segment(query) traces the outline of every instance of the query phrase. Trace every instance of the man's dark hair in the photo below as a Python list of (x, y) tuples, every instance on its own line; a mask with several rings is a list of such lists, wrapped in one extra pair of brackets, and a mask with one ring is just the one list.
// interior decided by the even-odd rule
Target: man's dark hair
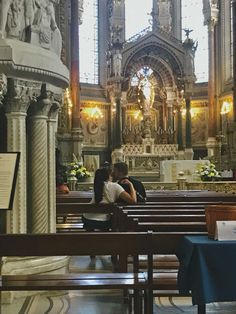
[(112, 166), (120, 172), (123, 173), (124, 176), (127, 176), (128, 174), (128, 167), (126, 163), (124, 162), (118, 162), (116, 163)]

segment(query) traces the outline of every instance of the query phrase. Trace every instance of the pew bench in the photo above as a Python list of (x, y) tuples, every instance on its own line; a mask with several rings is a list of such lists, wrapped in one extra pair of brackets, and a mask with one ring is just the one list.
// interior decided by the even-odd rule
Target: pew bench
[[(134, 313), (142, 313), (142, 295), (147, 295), (148, 281), (143, 273), (139, 272), (138, 257), (139, 254), (147, 254), (150, 260), (149, 264), (152, 266), (150, 251), (149, 240), (151, 235), (148, 233), (104, 233), (97, 232), (95, 233), (61, 234), (16, 234), (0, 235), (0, 256), (15, 256), (19, 257), (32, 256), (65, 256), (115, 255), (119, 256), (120, 273), (99, 273), (77, 274), (12, 275), (1, 275), (0, 286), (0, 291), (19, 291), (62, 290), (112, 289), (121, 289), (125, 291), (131, 288), (134, 292)], [(127, 259), (128, 255), (133, 255), (133, 271), (127, 274)], [(152, 313), (145, 304), (145, 313)]]
[(102, 204), (80, 203), (61, 203), (57, 205), (56, 216), (56, 229), (58, 233), (63, 232), (61, 233), (72, 232), (77, 232), (84, 231), (83, 227), (82, 218), (83, 213), (94, 213), (110, 214), (112, 221), (112, 231), (117, 231), (119, 218), (119, 210), (116, 204)]
[[(155, 272), (151, 273), (152, 278), (149, 278), (149, 282), (151, 283), (151, 289), (149, 289), (149, 302), (155, 296), (165, 295), (170, 296), (170, 295), (179, 296), (191, 296), (191, 294), (180, 295), (177, 284), (177, 271), (169, 272), (164, 271), (161, 269), (155, 269)], [(151, 257), (155, 254), (170, 255), (176, 254), (178, 248), (184, 236), (191, 235), (199, 235), (198, 232), (189, 233), (183, 232), (159, 232), (152, 234), (152, 252)], [(201, 304), (202, 305), (198, 305), (198, 314), (206, 314), (206, 306)]]

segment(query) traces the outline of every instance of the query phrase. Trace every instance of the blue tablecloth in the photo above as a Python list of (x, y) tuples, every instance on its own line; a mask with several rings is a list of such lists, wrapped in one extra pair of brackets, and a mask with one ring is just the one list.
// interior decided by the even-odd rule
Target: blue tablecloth
[(177, 252), (177, 256), (180, 262), (180, 267), (178, 275), (178, 283), (180, 294), (185, 294), (191, 291), (193, 304), (204, 304), (212, 302), (224, 302), (236, 300), (236, 241), (218, 241), (212, 240), (205, 236), (185, 236)]

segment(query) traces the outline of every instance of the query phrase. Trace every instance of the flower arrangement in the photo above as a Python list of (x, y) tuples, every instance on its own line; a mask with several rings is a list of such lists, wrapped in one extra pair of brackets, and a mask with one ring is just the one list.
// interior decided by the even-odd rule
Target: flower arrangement
[(72, 162), (68, 164), (68, 169), (67, 174), (68, 172), (68, 177), (72, 177), (72, 176), (76, 177), (78, 181), (85, 178), (91, 177), (91, 173), (85, 168), (81, 162)]
[(196, 170), (196, 173), (200, 175), (202, 181), (212, 181), (219, 180), (221, 176), (220, 176), (219, 172), (215, 169), (215, 165), (212, 163), (208, 164), (205, 164), (200, 166), (199, 169)]

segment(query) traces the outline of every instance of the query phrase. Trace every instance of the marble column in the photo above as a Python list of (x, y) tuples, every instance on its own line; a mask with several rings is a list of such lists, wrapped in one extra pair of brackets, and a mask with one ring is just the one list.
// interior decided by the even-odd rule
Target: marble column
[(186, 95), (186, 100), (185, 98), (186, 104), (186, 142), (185, 155), (185, 159), (189, 160), (193, 159), (192, 139), (191, 129), (192, 131), (191, 122), (191, 99), (189, 95)]
[(183, 145), (183, 141), (182, 126), (182, 115), (181, 106), (178, 106), (177, 109), (177, 136), (178, 152), (178, 159), (184, 159)]
[(122, 119), (121, 104), (121, 100), (118, 96), (116, 99), (116, 120), (115, 137), (115, 147), (116, 149), (120, 149), (122, 145)]
[(56, 177), (56, 173), (55, 164), (56, 160), (55, 155), (55, 138), (57, 122), (57, 118), (59, 106), (59, 103), (55, 102), (52, 102), (52, 106), (50, 109), (47, 123), (48, 125), (47, 129), (48, 133), (48, 222), (48, 228), (49, 228), (48, 232), (51, 233), (55, 233), (56, 231)]
[(47, 233), (49, 229), (48, 226), (48, 172), (49, 168), (48, 161), (48, 135), (47, 124), (48, 116), (51, 106), (51, 102), (47, 97), (44, 85), (43, 83), (42, 88), (41, 95), (37, 103), (30, 106), (30, 143), (29, 147), (30, 155), (30, 168), (31, 190), (30, 197), (31, 205), (30, 203), (31, 213), (31, 229), (32, 233)]
[(218, 1), (207, 0), (203, 0), (203, 5), (204, 23), (208, 28), (208, 49), (209, 57), (208, 70), (209, 74), (208, 81), (208, 113), (209, 111), (208, 118), (208, 139), (207, 143), (208, 153), (209, 158), (215, 154), (216, 142), (216, 138), (215, 140), (217, 130), (216, 127), (216, 103), (215, 99), (216, 87), (216, 79), (215, 56), (215, 27), (218, 21), (219, 8), (218, 7)]
[(168, 143), (171, 144), (173, 143), (174, 125), (173, 118), (173, 102), (169, 101), (167, 103), (167, 123), (168, 139)]
[(236, 0), (233, 0), (232, 3), (232, 10), (233, 28), (233, 104), (234, 120), (236, 123)]
[(79, 59), (79, 9), (78, 0), (74, 1), (71, 1), (71, 25), (70, 29), (71, 43), (71, 94), (73, 106), (72, 111), (72, 131), (73, 145), (72, 152), (80, 159), (82, 152), (82, 148), (83, 134), (81, 125), (80, 114), (80, 82)]
[(208, 105), (209, 109), (208, 128), (208, 136), (211, 137), (215, 137), (216, 133), (216, 122), (215, 101), (215, 51), (215, 38), (214, 40), (215, 32), (215, 23), (214, 21), (210, 21), (208, 25), (208, 35), (209, 55), (209, 69), (208, 90)]
[(27, 164), (26, 151), (26, 120), (27, 112), (31, 99), (30, 92), (30, 88), (28, 87), (26, 82), (9, 78), (8, 81), (8, 88), (5, 101), (5, 108), (7, 119), (7, 151), (20, 152), (20, 160), (13, 206), (13, 210), (7, 213), (7, 233), (23, 233), (27, 232), (27, 185), (26, 168)]
[(122, 135), (126, 127), (126, 107), (128, 103), (127, 100), (127, 92), (122, 92), (121, 105), (121, 109), (122, 123), (121, 125)]

